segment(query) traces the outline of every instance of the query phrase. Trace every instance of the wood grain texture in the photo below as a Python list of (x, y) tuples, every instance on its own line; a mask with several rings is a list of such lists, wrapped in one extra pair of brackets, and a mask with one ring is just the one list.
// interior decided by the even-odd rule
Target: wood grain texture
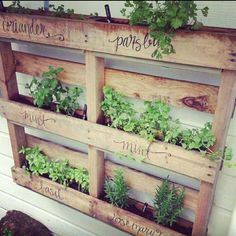
[(70, 166), (77, 168), (82, 167), (88, 169), (88, 158), (86, 154), (70, 149), (70, 148), (59, 145), (52, 142), (37, 138), (31, 135), (26, 135), (27, 145), (27, 147), (36, 147), (34, 146), (40, 147), (40, 148), (45, 155), (46, 155), (51, 159), (65, 161), (63, 160), (68, 160)]
[(64, 71), (59, 74), (58, 79), (62, 82), (66, 83), (67, 84), (75, 85), (85, 87), (85, 69), (83, 64), (56, 59), (26, 53), (14, 51), (14, 55), (16, 62), (16, 71), (22, 73), (28, 74), (34, 76), (41, 77), (44, 72), (48, 71), (48, 67), (51, 66), (56, 67), (56, 68), (60, 67), (64, 69)]
[(5, 117), (15, 123), (32, 127), (47, 131), (71, 139), (94, 146), (100, 150), (105, 150), (116, 153), (121, 153), (124, 155), (131, 155), (135, 158), (142, 156), (144, 157), (144, 162), (150, 164), (157, 166), (198, 179), (213, 183), (215, 177), (217, 164), (207, 159), (203, 159), (198, 152), (184, 150), (183, 148), (171, 144), (160, 142), (154, 142), (150, 144), (148, 141), (136, 135), (131, 134), (118, 130), (112, 128), (67, 116), (36, 108), (16, 102), (8, 101), (4, 99), (0, 99), (0, 112)]
[[(100, 104), (103, 99), (103, 94), (102, 90), (104, 85), (104, 59), (94, 56), (92, 52), (86, 51), (85, 55), (86, 67), (86, 97), (88, 108), (87, 113), (88, 121), (96, 123), (101, 123), (103, 120), (103, 115), (100, 106)], [(90, 182), (89, 193), (94, 197), (98, 197), (102, 195), (104, 187), (103, 188), (105, 176), (104, 169), (104, 153), (93, 146), (89, 144), (88, 149), (89, 171)]]
[[(138, 98), (145, 100), (151, 100), (160, 99), (173, 106), (191, 108), (207, 112), (214, 113), (216, 107), (218, 88), (214, 86), (175, 80), (156, 76), (153, 76), (106, 68), (105, 69), (105, 84), (110, 86), (127, 97)], [(13, 52), (16, 60), (16, 71), (19, 72), (35, 76), (40, 76), (43, 72), (47, 71), (49, 65), (64, 68), (65, 72), (61, 73), (59, 80), (68, 84), (85, 86), (85, 65), (61, 60), (55, 59), (19, 52)]]
[[(12, 99), (18, 95), (18, 89), (16, 80), (14, 59), (12, 50), (11, 45), (10, 43), (6, 43), (0, 42), (0, 89), (2, 96), (3, 97), (7, 99)], [(13, 155), (15, 166), (20, 167), (21, 167), (22, 161), (22, 155), (18, 153), (22, 146), (24, 146), (26, 142), (25, 139), (25, 135), (24, 128), (16, 125), (8, 121), (7, 120), (8, 127), (11, 143)]]
[[(70, 206), (84, 213), (104, 222), (114, 226), (133, 235), (146, 236), (148, 231), (150, 235), (157, 236), (179, 236), (184, 235), (177, 232), (148, 220), (139, 216), (119, 208), (112, 206), (112, 205), (93, 197), (79, 192), (70, 188), (65, 188), (61, 185), (44, 178), (35, 176), (27, 176), (22, 169), (18, 168), (13, 168), (12, 170), (14, 181), (18, 184), (28, 188), (43, 195), (58, 201), (62, 203)], [(128, 222), (129, 222), (125, 224), (122, 222)], [(152, 234), (149, 232), (153, 232)]]
[[(113, 178), (114, 176), (114, 171), (117, 169), (122, 169), (124, 173), (124, 177), (125, 181), (130, 188), (133, 188), (139, 191), (147, 193), (155, 197), (156, 189), (164, 181), (156, 177), (138, 171), (118, 164), (113, 163), (110, 161), (106, 161), (105, 164), (105, 174), (107, 178)], [(198, 195), (198, 191), (185, 187), (185, 192), (184, 207), (192, 210), (195, 212), (197, 205)], [(179, 185), (175, 184), (176, 187), (182, 187)]]
[[(221, 78), (221, 82), (218, 95), (216, 111), (213, 120), (213, 126), (212, 128), (216, 138), (216, 143), (212, 149), (215, 150), (223, 149), (225, 144), (229, 126), (235, 101), (236, 89), (236, 75), (235, 71), (229, 71), (225, 70), (227, 71), (222, 71)], [(217, 178), (218, 172), (217, 170), (215, 181), (211, 184), (207, 183), (203, 181), (201, 183), (199, 195), (198, 206), (196, 214), (195, 221), (193, 228), (192, 236), (205, 236), (207, 233), (207, 228), (210, 215), (212, 207)]]
[[(156, 49), (157, 42), (153, 41), (148, 34), (148, 28), (143, 26), (131, 26), (123, 24), (109, 24), (100, 22), (88, 21), (79, 21), (70, 19), (66, 19), (38, 16), (1, 13), (0, 20), (2, 22), (0, 30), (0, 37), (60, 46), (106, 53), (146, 59), (153, 59), (150, 54)], [(209, 67), (224, 69), (236, 70), (236, 47), (235, 43), (236, 39), (236, 30), (229, 30), (214, 28), (208, 28), (206, 27), (201, 30), (195, 31), (186, 30), (184, 31), (178, 31), (173, 40), (173, 45), (177, 53), (169, 56), (164, 56), (162, 61), (166, 61), (176, 63)], [(8, 23), (14, 19), (14, 23)], [(22, 31), (21, 27), (27, 28)], [(34, 29), (31, 30), (30, 26)]]

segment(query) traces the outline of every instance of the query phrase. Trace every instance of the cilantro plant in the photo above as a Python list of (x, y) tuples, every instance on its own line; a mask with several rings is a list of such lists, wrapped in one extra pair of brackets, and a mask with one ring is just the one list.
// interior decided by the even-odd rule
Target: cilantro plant
[(109, 202), (115, 206), (122, 208), (128, 207), (128, 199), (129, 201), (128, 194), (128, 187), (124, 180), (123, 171), (120, 169), (116, 169), (118, 170), (115, 170), (114, 180), (106, 180), (105, 182), (104, 189), (106, 194), (106, 198), (107, 198)]
[(58, 78), (59, 74), (65, 70), (62, 68), (55, 68), (49, 65), (49, 70), (41, 75), (43, 77), (42, 81), (37, 80), (34, 76), (30, 84), (26, 83), (26, 89), (30, 89), (30, 94), (34, 100), (34, 105), (41, 107), (49, 107), (54, 101), (56, 104), (56, 112), (63, 112), (68, 115), (73, 116), (75, 112), (80, 106), (78, 99), (80, 95), (83, 91), (80, 87), (70, 87), (72, 88), (67, 87), (63, 88)]
[(181, 214), (183, 210), (184, 196), (184, 189), (179, 188), (174, 186), (174, 184), (171, 184), (167, 177), (162, 183), (156, 190), (156, 192), (154, 200), (154, 214), (155, 222), (159, 224), (171, 226), (177, 219)]
[[(149, 29), (151, 37), (158, 42), (157, 47), (151, 56), (158, 58), (156, 59), (161, 59), (163, 54), (167, 54), (175, 53), (175, 50), (172, 44), (172, 40), (177, 29), (186, 27), (189, 23), (191, 29), (197, 29), (203, 25), (197, 18), (197, 13), (200, 11), (205, 18), (208, 14), (209, 7), (205, 7), (199, 10), (195, 2), (190, 0), (188, 1), (148, 1), (144, 0), (138, 1), (134, 1), (126, 0), (125, 4), (125, 8), (121, 9), (121, 13), (128, 18), (131, 25), (147, 25)], [(129, 8), (131, 9), (127, 14), (127, 11)]]
[(83, 168), (74, 168), (70, 167), (68, 161), (63, 161), (51, 160), (45, 155), (41, 151), (38, 147), (28, 148), (22, 147), (19, 153), (22, 153), (25, 157), (27, 164), (23, 167), (29, 175), (31, 173), (35, 175), (47, 175), (51, 180), (59, 183), (65, 186), (69, 186), (69, 184), (74, 182), (78, 184), (79, 190), (83, 192), (88, 193), (89, 189), (89, 176), (87, 170)]
[(13, 3), (7, 7), (7, 12), (14, 13), (25, 14), (29, 14), (31, 13), (31, 9), (23, 7), (22, 5), (21, 7), (21, 4), (19, 0), (15, 0), (11, 2)]

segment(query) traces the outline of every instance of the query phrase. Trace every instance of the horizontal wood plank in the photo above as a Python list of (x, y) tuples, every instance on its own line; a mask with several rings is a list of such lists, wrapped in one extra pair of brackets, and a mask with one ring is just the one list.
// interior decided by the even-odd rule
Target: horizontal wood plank
[[(101, 22), (89, 21), (78, 21), (78, 20), (28, 15), (1, 13), (0, 20), (2, 22), (0, 30), (0, 37), (19, 40), (78, 49), (88, 50), (106, 53), (146, 59), (152, 59), (151, 54), (156, 48), (157, 42), (153, 41), (148, 33), (148, 28), (143, 26), (131, 26), (124, 24), (110, 24)], [(236, 70), (236, 31), (231, 29), (227, 30), (226, 29), (210, 28), (205, 27), (201, 30), (195, 31), (188, 30), (178, 31), (173, 40), (173, 45), (177, 53), (168, 56), (164, 56), (162, 60), (174, 63), (193, 65), (223, 69)]]
[(4, 99), (0, 99), (0, 113), (6, 118), (17, 124), (33, 127), (66, 137), (87, 144), (92, 145), (101, 150), (104, 150), (125, 155), (131, 155), (135, 158), (144, 157), (144, 162), (153, 165), (157, 166), (201, 180), (212, 183), (214, 180), (216, 172), (215, 171), (217, 164), (207, 159), (203, 159), (198, 152), (184, 150), (183, 148), (171, 144), (160, 142), (153, 142), (151, 143), (141, 137), (108, 127), (101, 125), (55, 113)]
[[(12, 168), (13, 178), (16, 183), (28, 188), (43, 195), (53, 199), (70, 206), (81, 211), (82, 212), (95, 218), (110, 224), (133, 235), (145, 236), (147, 231), (152, 232), (154, 236), (167, 236), (165, 235), (174, 236), (178, 236), (182, 235), (182, 234), (160, 225), (134, 214), (119, 208), (115, 207), (110, 204), (85, 194), (79, 192), (70, 188), (65, 188), (61, 185), (44, 178), (36, 176), (27, 176), (22, 169), (18, 168)], [(122, 223), (128, 221), (128, 223)]]
[[(186, 107), (196, 109), (196, 110), (214, 113), (216, 105), (218, 91), (218, 87), (214, 86), (175, 80), (156, 76), (145, 75), (143, 74), (105, 68), (105, 84), (110, 86), (127, 97), (138, 98), (145, 100), (152, 100), (159, 99), (173, 106), (180, 107)], [(16, 71), (19, 72), (35, 76), (39, 76), (44, 72), (48, 70), (48, 66), (51, 65), (55, 67), (62, 67), (65, 71), (59, 76), (59, 80), (68, 84), (85, 86), (85, 66), (82, 64), (44, 57), (15, 51), (14, 54), (16, 61)]]

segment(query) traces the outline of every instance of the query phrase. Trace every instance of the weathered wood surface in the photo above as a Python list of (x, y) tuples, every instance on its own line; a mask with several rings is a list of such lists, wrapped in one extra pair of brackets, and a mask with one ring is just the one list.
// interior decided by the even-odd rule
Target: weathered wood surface
[(14, 56), (16, 63), (16, 71), (18, 72), (27, 74), (38, 77), (41, 77), (44, 72), (48, 71), (48, 67), (51, 66), (56, 67), (56, 68), (60, 67), (64, 69), (64, 71), (59, 74), (58, 79), (62, 82), (69, 84), (85, 87), (85, 70), (84, 65), (79, 63), (63, 60), (50, 58), (48, 57), (40, 56), (26, 53), (14, 51)]
[(18, 168), (12, 168), (13, 178), (16, 183), (28, 188), (43, 195), (53, 199), (77, 209), (82, 212), (95, 218), (105, 222), (131, 234), (134, 235), (144, 236), (148, 235), (159, 236), (179, 236), (184, 235), (177, 232), (148, 220), (139, 216), (119, 208), (113, 206), (109, 204), (91, 196), (81, 193), (78, 191), (69, 188), (65, 188), (61, 185), (44, 178), (35, 176), (27, 176), (22, 169)]
[(41, 139), (28, 134), (26, 135), (27, 147), (36, 147), (34, 146), (40, 147), (44, 154), (48, 156), (51, 159), (65, 161), (63, 160), (68, 160), (70, 166), (77, 168), (82, 167), (88, 169), (88, 159), (87, 154), (82, 153), (75, 150), (70, 149), (70, 148), (59, 145), (52, 142)]
[[(217, 105), (214, 117), (213, 118), (213, 126), (212, 128), (216, 138), (216, 142), (212, 149), (215, 150), (224, 149), (225, 144), (230, 122), (231, 121), (232, 113), (235, 104), (236, 86), (236, 71), (228, 71), (226, 70), (221, 72), (221, 80), (217, 102)], [(207, 233), (207, 228), (212, 207), (214, 196), (217, 179), (218, 172), (217, 170), (215, 181), (211, 184), (204, 182), (206, 181), (201, 181), (198, 203), (198, 206), (195, 218), (195, 222), (193, 228), (192, 236), (197, 236), (201, 235), (205, 236)], [(219, 165), (217, 169), (219, 169)]]
[[(0, 30), (0, 37), (20, 40), (79, 49), (83, 49), (93, 51), (147, 59), (153, 59), (151, 55), (155, 48), (158, 42), (152, 40), (149, 35), (147, 27), (139, 26), (131, 26), (123, 24), (112, 24), (90, 21), (80, 21), (68, 19), (28, 15), (19, 15), (15, 14), (1, 13), (0, 20), (2, 22)], [(178, 32), (174, 38), (173, 43), (176, 53), (169, 56), (164, 56), (162, 60), (175, 63), (194, 65), (224, 69), (236, 70), (236, 31), (216, 28), (206, 28), (196, 31), (191, 31), (187, 30)]]
[[(158, 178), (124, 166), (119, 164), (114, 163), (110, 161), (106, 160), (105, 163), (105, 174), (106, 178), (114, 178), (114, 169), (122, 169), (124, 172), (124, 177), (129, 187), (149, 194), (153, 196), (155, 195), (155, 191), (157, 186), (161, 186), (162, 180)], [(48, 156), (52, 159), (59, 160), (68, 160), (70, 165), (77, 168), (80, 167), (88, 168), (88, 162), (87, 155), (78, 151), (72, 150), (59, 145), (30, 135), (26, 135), (27, 142), (27, 146), (32, 147), (37, 146)], [(198, 191), (187, 187), (185, 187), (185, 194), (184, 207), (195, 211), (197, 206)], [(176, 186), (181, 187), (177, 183)]]
[[(103, 94), (102, 90), (104, 85), (104, 69), (105, 63), (104, 58), (99, 58), (95, 56), (92, 52), (86, 51), (85, 55), (86, 67), (86, 99), (88, 107), (87, 113), (88, 121), (95, 123), (103, 122), (103, 115), (100, 107), (100, 103), (103, 99)], [(104, 164), (104, 152), (97, 150), (97, 148), (91, 145), (88, 145), (89, 174), (90, 182), (89, 190), (90, 194), (94, 197), (100, 197), (103, 192), (104, 181), (105, 177)]]
[(0, 112), (3, 116), (17, 124), (25, 125), (47, 131), (56, 134), (94, 146), (99, 149), (117, 153), (121, 153), (125, 155), (131, 155), (135, 158), (142, 156), (144, 157), (144, 162), (150, 164), (157, 166), (201, 180), (208, 182), (214, 183), (216, 163), (204, 158), (197, 152), (184, 150), (183, 148), (171, 144), (160, 142), (156, 142), (150, 143), (146, 140), (138, 136), (108, 127), (59, 114), (19, 103), (0, 99)]
[[(18, 95), (18, 90), (15, 71), (15, 63), (13, 54), (11, 46), (11, 44), (9, 43), (0, 42), (0, 90), (2, 97), (6, 98), (7, 99), (12, 99)], [(10, 138), (11, 143), (14, 162), (16, 167), (21, 167), (21, 154), (19, 154), (19, 150), (20, 150), (22, 146), (24, 146), (26, 142), (25, 137), (25, 133), (24, 128), (7, 121)]]
[[(207, 112), (214, 113), (216, 105), (218, 90), (215, 86), (193, 83), (154, 76), (153, 76), (106, 68), (105, 69), (105, 84), (113, 87), (116, 91), (120, 92), (126, 96), (146, 100), (151, 100), (160, 99), (171, 105), (179, 107), (187, 107)], [(77, 63), (44, 57), (20, 52), (13, 52), (16, 60), (16, 71), (19, 72), (35, 76), (39, 76), (44, 72), (48, 70), (48, 66), (50, 65), (64, 68), (65, 72), (61, 73), (59, 80), (68, 84), (85, 86), (85, 65)]]

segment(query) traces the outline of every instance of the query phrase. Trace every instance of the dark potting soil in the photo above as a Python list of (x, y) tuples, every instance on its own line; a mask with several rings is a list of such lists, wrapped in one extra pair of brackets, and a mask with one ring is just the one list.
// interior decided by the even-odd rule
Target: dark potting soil
[(8, 211), (6, 215), (0, 221), (0, 234), (1, 236), (5, 235), (20, 236), (53, 236), (53, 235), (48, 228), (38, 221), (37, 221), (29, 216), (19, 211), (14, 210), (12, 211)]

